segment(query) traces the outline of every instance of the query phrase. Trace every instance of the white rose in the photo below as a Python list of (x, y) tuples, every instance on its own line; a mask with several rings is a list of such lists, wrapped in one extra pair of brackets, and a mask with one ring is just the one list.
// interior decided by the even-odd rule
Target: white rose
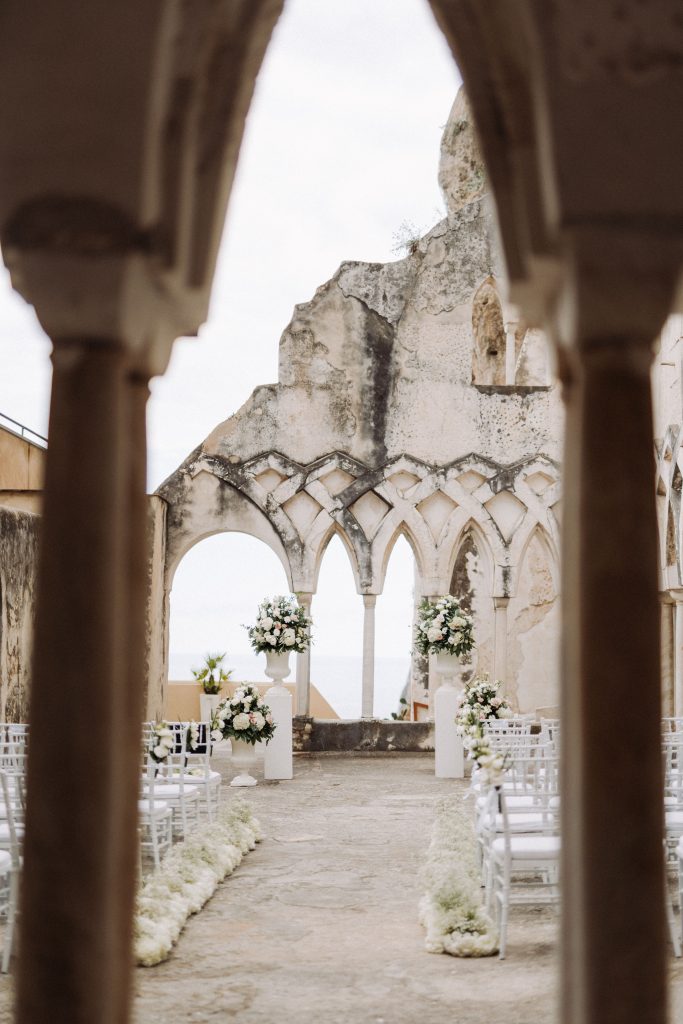
[(277, 639), (275, 635), (271, 633), (266, 636), (266, 639), (269, 644), (273, 646), (277, 643)]
[(283, 633), (282, 638), (285, 645), (290, 646), (294, 644), (296, 639), (295, 635), (295, 631), (291, 628), (287, 628)]
[(232, 723), (234, 729), (238, 730), (244, 730), (248, 728), (250, 724), (250, 720), (248, 714), (244, 713), (239, 713), (241, 714), (236, 715)]
[(167, 746), (158, 745), (153, 748), (153, 752), (156, 757), (160, 759), (166, 758), (169, 752)]
[(455, 636), (451, 636), (448, 641), (449, 644), (451, 645), (455, 645), (456, 643), (456, 641)]
[(442, 632), (435, 626), (433, 626), (428, 629), (427, 635), (429, 642), (435, 642), (442, 639)]
[(262, 618), (259, 624), (264, 630), (269, 631), (273, 624), (273, 620), (268, 616)]
[(211, 731), (211, 738), (214, 742), (218, 742), (223, 739), (222, 733), (219, 729), (215, 729)]
[(263, 715), (259, 712), (254, 712), (251, 717), (252, 723), (257, 730), (260, 731), (264, 728), (265, 723), (265, 719)]

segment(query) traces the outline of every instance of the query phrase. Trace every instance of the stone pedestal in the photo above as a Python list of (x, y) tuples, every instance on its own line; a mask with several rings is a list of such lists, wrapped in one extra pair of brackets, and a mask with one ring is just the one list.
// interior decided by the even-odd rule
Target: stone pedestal
[(454, 655), (436, 655), (436, 668), (443, 682), (435, 693), (434, 702), (435, 734), (435, 774), (437, 778), (464, 778), (464, 751), (462, 739), (456, 729), (455, 718), (460, 702), (460, 691), (456, 688), (455, 683), (459, 668), (459, 661)]
[(275, 683), (266, 691), (264, 698), (272, 713), (277, 727), (274, 736), (266, 746), (264, 769), (264, 778), (270, 780), (291, 780), (293, 775), (292, 729), (293, 713), (293, 701), (290, 693), (281, 682), (289, 673), (289, 655), (268, 653), (266, 673)]

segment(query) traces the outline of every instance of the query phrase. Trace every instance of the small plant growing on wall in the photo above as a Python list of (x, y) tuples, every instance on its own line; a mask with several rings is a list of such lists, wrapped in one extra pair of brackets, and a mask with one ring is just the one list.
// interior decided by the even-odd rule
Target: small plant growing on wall
[(204, 665), (199, 669), (192, 669), (193, 676), (201, 684), (205, 694), (214, 695), (219, 693), (224, 682), (228, 681), (231, 675), (231, 670), (224, 670), (222, 666), (227, 653), (218, 654), (220, 653), (212, 654), (208, 653), (205, 657)]

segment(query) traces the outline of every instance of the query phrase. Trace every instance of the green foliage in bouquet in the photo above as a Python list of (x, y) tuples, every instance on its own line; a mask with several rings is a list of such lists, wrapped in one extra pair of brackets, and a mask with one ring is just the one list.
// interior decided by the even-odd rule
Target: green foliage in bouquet
[(242, 685), (236, 690), (232, 698), (227, 698), (220, 702), (213, 714), (211, 722), (211, 739), (217, 742), (222, 738), (231, 738), (253, 744), (261, 741), (267, 744), (274, 734), (276, 726), (271, 710), (255, 687), (248, 685)]
[(419, 607), (414, 639), (415, 650), (424, 655), (446, 653), (462, 656), (470, 653), (475, 643), (473, 633), (473, 619), (461, 606), (457, 598), (447, 595), (432, 603), (425, 597)]
[(299, 653), (305, 653), (311, 642), (310, 634), (311, 620), (294, 595), (266, 598), (258, 607), (256, 624), (252, 626), (246, 626), (252, 647), (256, 652), (271, 651), (282, 653), (293, 651)]
[(222, 666), (227, 653), (219, 654), (220, 653), (212, 654), (208, 653), (205, 657), (204, 665), (199, 669), (192, 669), (193, 676), (202, 686), (205, 694), (215, 695), (219, 693), (224, 682), (228, 681), (232, 673), (231, 670), (225, 671)]

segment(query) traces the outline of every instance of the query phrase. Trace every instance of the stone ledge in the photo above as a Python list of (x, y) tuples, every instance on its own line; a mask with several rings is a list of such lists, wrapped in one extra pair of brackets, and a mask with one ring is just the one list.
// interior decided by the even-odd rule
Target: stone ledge
[(351, 752), (432, 752), (434, 748), (434, 722), (406, 722), (390, 720), (363, 719), (353, 720), (326, 720), (295, 716), (293, 724), (293, 750), (298, 753)]

